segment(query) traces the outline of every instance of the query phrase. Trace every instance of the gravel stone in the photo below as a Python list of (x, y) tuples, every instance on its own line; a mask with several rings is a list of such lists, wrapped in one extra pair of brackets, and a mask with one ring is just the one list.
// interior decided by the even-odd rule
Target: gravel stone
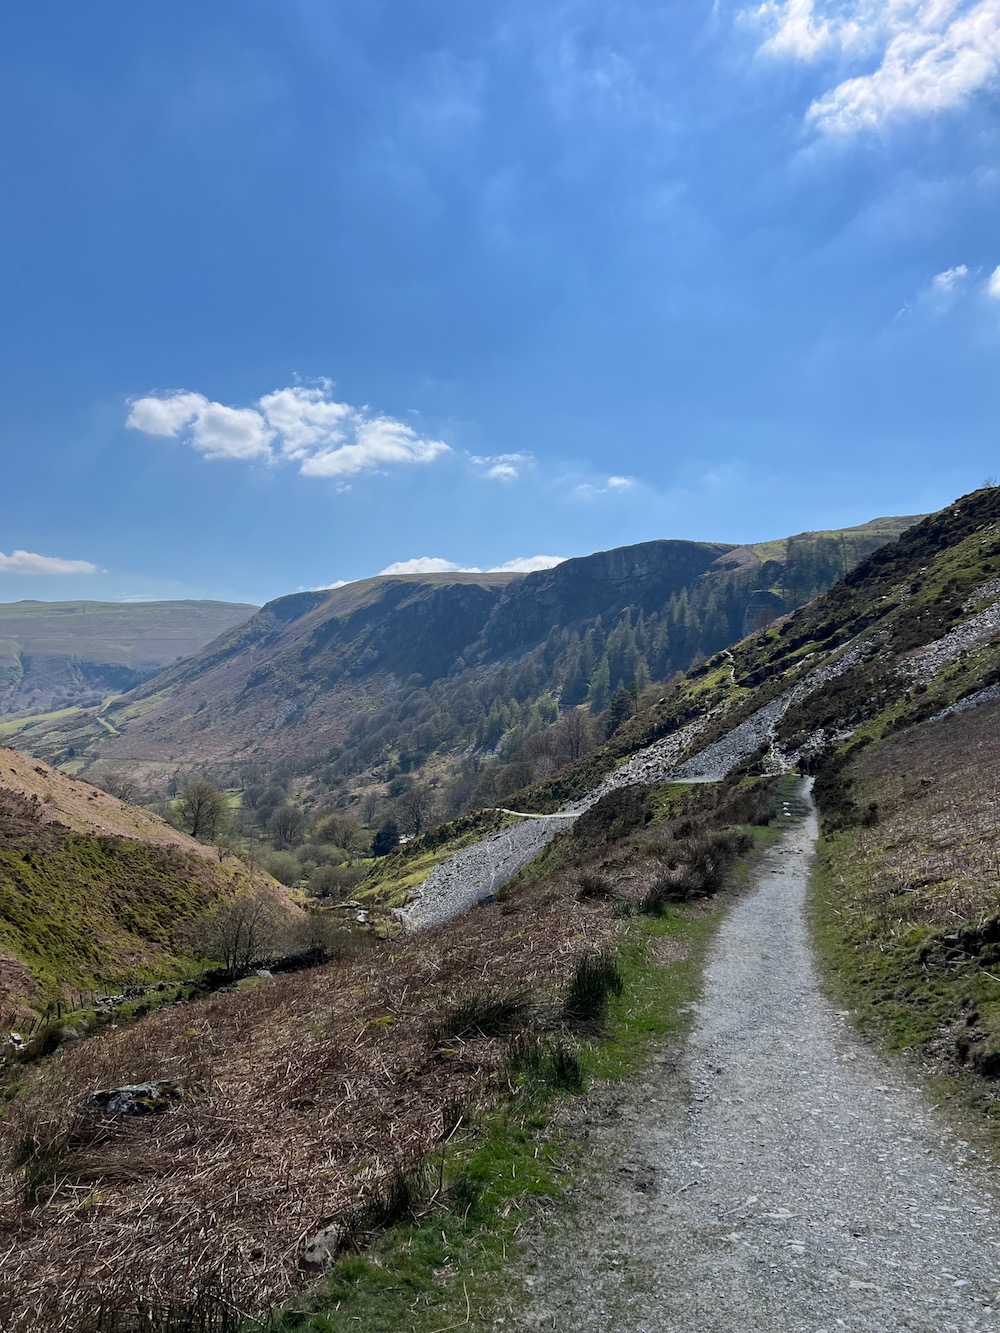
[(902, 1070), (867, 1044), (818, 990), (804, 911), (805, 888), (817, 831), (812, 808), (767, 855), (754, 888), (737, 903), (722, 926), (711, 954), (694, 1032), (680, 1061), (686, 1084), (669, 1052), (646, 1078), (626, 1087), (619, 1106), (597, 1091), (583, 1132), (597, 1148), (572, 1208), (555, 1213), (545, 1234), (536, 1234), (523, 1278), (524, 1300), (513, 1299), (494, 1327), (525, 1329), (571, 1328), (582, 1333), (865, 1333), (947, 1333), (998, 1328), (1000, 1233), (992, 1191), (970, 1148), (945, 1126)]
[[(680, 765), (675, 772), (676, 779), (688, 781), (722, 780), (735, 768), (764, 746), (776, 747), (776, 726), (792, 704), (814, 693), (839, 676), (863, 662), (874, 650), (874, 638), (867, 636), (853, 641), (836, 657), (824, 663), (784, 693), (760, 709), (722, 738)], [(779, 767), (784, 764), (779, 757)]]
[(1000, 684), (986, 687), (969, 695), (935, 714), (928, 720), (933, 721), (938, 721), (951, 716), (957, 715), (976, 707), (1000, 699)]
[[(763, 744), (775, 745), (775, 725), (790, 705), (865, 659), (873, 649), (871, 638), (854, 641), (835, 660), (828, 662), (693, 758), (678, 762), (691, 748), (709, 719), (699, 718), (632, 756), (586, 795), (551, 816), (524, 816), (524, 822), (481, 840), (439, 864), (419, 888), (414, 899), (396, 914), (409, 932), (442, 924), (475, 904), (485, 900), (543, 850), (554, 837), (609, 792), (628, 785), (650, 785), (674, 779), (687, 782), (714, 782), (722, 779)], [(776, 768), (785, 766), (785, 758), (776, 754)]]
[[(1000, 602), (999, 600), (955, 627), (941, 638), (914, 651), (906, 658), (905, 666), (914, 679), (928, 679), (955, 662), (965, 653), (974, 651), (997, 638), (1000, 633)], [(973, 604), (993, 590), (993, 583), (981, 587), (965, 605)]]
[(417, 897), (397, 914), (409, 932), (444, 923), (468, 908), (486, 899), (530, 861), (563, 829), (572, 826), (578, 812), (532, 818), (524, 818), (523, 822), (491, 835), (460, 851), (438, 865), (419, 888)]

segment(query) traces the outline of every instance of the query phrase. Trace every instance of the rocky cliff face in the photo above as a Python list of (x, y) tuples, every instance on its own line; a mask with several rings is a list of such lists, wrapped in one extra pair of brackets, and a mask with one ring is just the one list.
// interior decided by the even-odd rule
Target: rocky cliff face
[(470, 651), (469, 659), (482, 663), (531, 647), (545, 636), (553, 626), (573, 627), (580, 622), (600, 617), (606, 620), (616, 619), (627, 605), (648, 613), (658, 608), (706, 572), (719, 557), (734, 549), (728, 545), (665, 540), (638, 544), (566, 561), (552, 569), (535, 572), (508, 587)]

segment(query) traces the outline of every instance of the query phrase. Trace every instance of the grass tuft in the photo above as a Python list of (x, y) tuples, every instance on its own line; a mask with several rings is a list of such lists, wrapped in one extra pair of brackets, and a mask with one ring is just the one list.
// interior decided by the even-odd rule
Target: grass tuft
[(475, 991), (451, 1004), (442, 1016), (430, 1027), (429, 1038), (432, 1046), (440, 1046), (450, 1040), (474, 1037), (505, 1037), (523, 1028), (529, 1018), (531, 1006), (528, 994), (522, 991), (510, 992)]
[(567, 1017), (578, 1022), (598, 1022), (604, 1017), (611, 996), (621, 995), (624, 983), (617, 960), (610, 951), (602, 949), (585, 952), (579, 960), (564, 1001), (564, 1011)]

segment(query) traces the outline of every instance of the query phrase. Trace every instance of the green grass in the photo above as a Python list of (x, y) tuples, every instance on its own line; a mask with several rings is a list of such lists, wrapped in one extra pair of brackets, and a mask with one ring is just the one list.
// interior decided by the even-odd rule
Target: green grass
[(844, 849), (845, 835), (840, 835), (821, 846), (811, 886), (810, 910), (823, 987), (832, 1000), (844, 1010), (849, 1010), (856, 1025), (893, 1052), (912, 1062), (911, 1069), (935, 1104), (994, 1162), (1000, 1160), (1000, 1121), (997, 1116), (997, 1092), (991, 1082), (925, 1059), (927, 1049), (961, 1014), (973, 1011), (1000, 1034), (1000, 979), (969, 969), (949, 976), (921, 964), (921, 951), (938, 933), (930, 926), (916, 926), (891, 941), (870, 920), (846, 924), (841, 886), (842, 866), (838, 856)]
[(224, 884), (240, 877), (232, 867), (213, 866), (173, 849), (116, 838), (69, 834), (55, 847), (34, 851), (0, 850), (0, 946), (24, 963), (47, 1000), (55, 1000), (66, 985), (77, 990), (171, 977), (194, 966), (192, 954), (178, 941), (178, 929), (215, 903)]
[(56, 721), (69, 717), (82, 711), (77, 707), (68, 707), (63, 709), (18, 716), (7, 721), (0, 722), (0, 737), (12, 737), (32, 726), (37, 724)]

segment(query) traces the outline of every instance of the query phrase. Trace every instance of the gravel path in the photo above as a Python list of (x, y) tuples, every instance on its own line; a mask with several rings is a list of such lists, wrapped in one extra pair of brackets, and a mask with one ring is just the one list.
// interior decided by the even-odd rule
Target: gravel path
[(811, 807), (767, 856), (755, 888), (732, 909), (713, 945), (696, 1026), (680, 1070), (658, 1068), (614, 1103), (596, 1093), (584, 1131), (599, 1148), (574, 1207), (557, 1215), (548, 1234), (538, 1239), (525, 1279), (528, 1305), (499, 1317), (496, 1327), (638, 1333), (828, 1333), (843, 1329), (880, 1333), (947, 1333), (1000, 1327), (1000, 1230), (996, 1211), (967, 1145), (951, 1134), (900, 1071), (877, 1054), (819, 994), (804, 915), (804, 893), (816, 831)]

